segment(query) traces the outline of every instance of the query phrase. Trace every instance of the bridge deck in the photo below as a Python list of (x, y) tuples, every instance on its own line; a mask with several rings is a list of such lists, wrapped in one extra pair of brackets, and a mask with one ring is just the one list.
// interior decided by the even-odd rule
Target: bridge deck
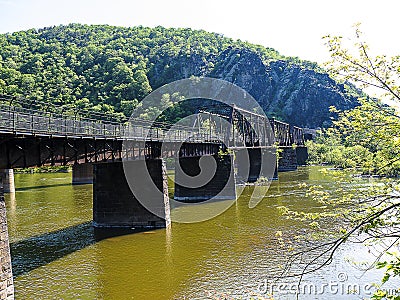
[[(61, 115), (7, 105), (0, 105), (0, 134), (11, 134), (17, 136), (24, 136), (26, 135), (48, 137), (84, 138), (95, 139), (136, 140), (173, 142), (212, 143), (216, 141), (224, 141), (233, 146), (237, 146), (241, 142), (243, 146), (254, 146), (256, 138), (259, 145), (263, 142), (270, 145), (271, 142), (266, 135), (265, 130), (267, 120), (261, 120), (257, 119), (257, 123), (245, 126), (247, 121), (243, 115), (232, 128), (232, 132), (220, 131), (216, 128), (211, 129), (203, 126), (198, 127), (182, 126), (178, 126), (174, 125), (172, 129), (166, 124), (154, 124), (144, 120), (137, 120), (133, 123), (128, 122), (120, 123), (101, 120), (94, 120)], [(270, 126), (274, 133), (277, 144), (281, 146), (303, 145), (303, 133), (301, 128), (294, 126), (275, 120), (270, 120)], [(235, 126), (240, 128), (235, 131)]]
[[(166, 144), (165, 149), (174, 149), (173, 144), (185, 144), (188, 155), (199, 153), (219, 152), (214, 146), (228, 147), (232, 149), (282, 147), (300, 146), (304, 145), (302, 128), (275, 120), (269, 120), (261, 115), (235, 107), (226, 110), (224, 115), (215, 111), (215, 107), (208, 112), (203, 110), (199, 112), (197, 122), (191, 126), (154, 122), (139, 119), (122, 122), (100, 119), (92, 119), (76, 114), (72, 115), (51, 111), (45, 111), (19, 105), (12, 105), (12, 101), (4, 101), (0, 98), (0, 167), (21, 167), (89, 162), (116, 160), (120, 159), (130, 151), (132, 155), (153, 157), (161, 153), (161, 145)], [(221, 116), (229, 121), (230, 126), (222, 126)], [(123, 149), (124, 142), (129, 147), (133, 149)]]

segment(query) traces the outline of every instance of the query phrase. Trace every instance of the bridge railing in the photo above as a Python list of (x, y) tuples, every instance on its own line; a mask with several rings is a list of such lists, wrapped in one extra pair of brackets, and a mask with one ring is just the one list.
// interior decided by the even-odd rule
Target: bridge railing
[(291, 125), (287, 123), (279, 121), (272, 119), (270, 119), (271, 126), (274, 132), (276, 141), (277, 142), (279, 146), (294, 146), (292, 145), (302, 146), (304, 145), (304, 141), (303, 128)]
[(223, 136), (219, 133), (215, 131), (211, 131), (207, 128), (196, 128), (189, 126), (175, 125), (164, 123), (155, 123), (143, 120), (132, 120), (128, 124), (122, 127), (124, 137), (130, 139), (160, 140), (167, 142), (180, 142), (184, 141), (191, 142), (213, 142), (217, 140), (223, 140)]
[(294, 144), (300, 146), (304, 145), (304, 135), (303, 128), (298, 127), (296, 126), (292, 126), (290, 132), (291, 137), (291, 141), (292, 145)]
[(221, 140), (222, 136), (215, 132), (204, 128), (199, 129), (188, 126), (176, 125), (171, 129), (171, 124), (162, 123), (158, 124), (144, 120), (140, 120), (136, 122), (120, 123), (95, 120), (78, 118), (71, 116), (65, 116), (52, 113), (17, 107), (5, 105), (0, 105), (0, 132), (18, 133), (34, 135), (44, 135), (74, 137), (80, 137), (124, 139), (179, 142), (177, 141), (200, 142), (212, 142), (216, 140)]
[[(214, 141), (222, 141), (231, 146), (254, 146), (271, 145), (272, 136), (267, 129), (266, 120), (256, 116), (252, 118), (247, 117), (251, 122), (246, 121), (245, 117), (236, 117), (236, 122), (229, 130), (216, 122), (213, 127), (209, 124), (196, 127), (164, 123), (156, 123), (144, 120), (136, 120), (125, 123), (98, 120), (66, 115), (7, 105), (0, 103), (0, 131), (14, 134), (18, 133), (34, 135), (98, 138), (144, 140), (155, 141), (216, 143)], [(304, 145), (303, 129), (289, 124), (271, 119), (270, 123), (279, 146)]]
[(105, 121), (117, 123), (123, 123), (125, 119), (119, 115), (115, 115), (86, 109), (77, 108), (71, 105), (65, 104), (64, 105), (55, 103), (55, 101), (46, 101), (31, 99), (20, 97), (0, 94), (0, 104), (17, 108), (22, 108), (36, 111), (37, 113), (44, 114), (55, 114), (65, 116), (74, 116), (75, 119), (88, 119), (92, 120)]
[(14, 106), (0, 105), (0, 130), (6, 132), (47, 135), (75, 136), (112, 137), (117, 137), (121, 131), (121, 127), (124, 124), (86, 119), (63, 116), (57, 114), (33, 110)]

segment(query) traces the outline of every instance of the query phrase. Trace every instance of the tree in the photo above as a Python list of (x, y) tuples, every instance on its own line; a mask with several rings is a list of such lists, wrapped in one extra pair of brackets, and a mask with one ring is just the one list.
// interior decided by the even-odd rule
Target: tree
[[(384, 55), (372, 56), (360, 30), (360, 26), (356, 24), (354, 45), (349, 48), (345, 46), (342, 37), (332, 36), (324, 37), (332, 59), (327, 65), (330, 74), (347, 86), (350, 93), (354, 86), (367, 90), (372, 88), (380, 92), (379, 99), (367, 96), (360, 98), (360, 106), (348, 111), (341, 112), (332, 107), (332, 112), (337, 113), (337, 119), (332, 127), (323, 132), (316, 143), (310, 143), (311, 154), (315, 160), (326, 161), (345, 168), (350, 167), (361, 168), (364, 174), (378, 174), (384, 176), (398, 176), (400, 172), (400, 118), (396, 110), (384, 103), (389, 100), (400, 105), (400, 56), (388, 57)], [(337, 212), (335, 216), (342, 226), (329, 242), (316, 242), (310, 248), (296, 252), (290, 258), (284, 272), (285, 276), (299, 276), (301, 280), (304, 275), (320, 269), (331, 262), (336, 252), (345, 242), (364, 243), (372, 243), (381, 247), (376, 254), (376, 259), (367, 269), (372, 267), (385, 268), (385, 274), (372, 299), (400, 299), (400, 295), (389, 295), (384, 289), (384, 284), (395, 277), (400, 277), (400, 256), (392, 251), (399, 248), (400, 236), (400, 185), (393, 180), (388, 178), (355, 195), (346, 193), (340, 198), (336, 195), (331, 195), (314, 187), (309, 187), (308, 194), (323, 205), (328, 205)], [(301, 213), (280, 207), (281, 214), (289, 218), (296, 218), (317, 225), (320, 219), (329, 217), (323, 213)], [(301, 266), (301, 271), (293, 272), (294, 265)]]
[(385, 55), (372, 56), (369, 52), (369, 46), (363, 39), (362, 33), (360, 29), (360, 24), (355, 24), (355, 39), (353, 47), (354, 54), (347, 48), (343, 44), (343, 38), (339, 36), (331, 36), (329, 35), (324, 37), (327, 46), (330, 52), (332, 60), (327, 63), (328, 69), (333, 76), (339, 79), (352, 82), (363, 88), (376, 88), (384, 92), (382, 96), (392, 100), (400, 104), (400, 55), (389, 57)]

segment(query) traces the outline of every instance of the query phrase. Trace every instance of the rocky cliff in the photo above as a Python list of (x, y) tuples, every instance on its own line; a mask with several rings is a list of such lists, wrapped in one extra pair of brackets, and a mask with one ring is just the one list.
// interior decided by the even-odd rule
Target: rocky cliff
[(337, 83), (326, 74), (294, 64), (284, 60), (278, 60), (264, 63), (259, 55), (246, 49), (234, 49), (230, 48), (220, 54), (214, 69), (208, 74), (212, 77), (223, 79), (234, 83), (248, 91), (260, 104), (270, 117), (274, 117), (304, 127), (315, 128), (329, 125), (330, 121), (329, 107), (333, 105), (342, 109), (348, 109), (354, 107), (357, 103), (357, 99), (347, 95), (343, 85)]

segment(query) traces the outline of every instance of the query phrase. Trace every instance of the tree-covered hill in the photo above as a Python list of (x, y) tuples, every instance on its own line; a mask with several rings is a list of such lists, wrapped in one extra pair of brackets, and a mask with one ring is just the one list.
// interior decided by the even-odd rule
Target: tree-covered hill
[(199, 76), (208, 76), (225, 79), (242, 87), (252, 94), (269, 115), (301, 126), (316, 127), (329, 123), (329, 106), (334, 105), (339, 109), (353, 108), (357, 103), (356, 98), (347, 96), (343, 85), (337, 84), (313, 63), (283, 56), (273, 49), (227, 38), (219, 34), (198, 30), (136, 27), (127, 28), (104, 25), (88, 25), (72, 24), (67, 26), (58, 26), (36, 30), (30, 30), (0, 35), (0, 93), (24, 97), (103, 112), (119, 112), (129, 115), (133, 107), (151, 91), (164, 84), (194, 75)]

